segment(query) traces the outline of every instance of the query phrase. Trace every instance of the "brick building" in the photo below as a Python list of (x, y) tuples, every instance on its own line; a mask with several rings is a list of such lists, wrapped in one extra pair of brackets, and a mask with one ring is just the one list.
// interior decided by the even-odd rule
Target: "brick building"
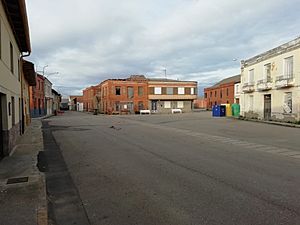
[(199, 97), (193, 101), (194, 107), (196, 109), (205, 109), (207, 106), (206, 98), (205, 100), (204, 97)]
[(98, 96), (98, 108), (100, 113), (116, 114), (127, 113), (133, 113), (138, 112), (142, 109), (148, 109), (148, 94), (147, 79), (142, 75), (133, 75), (126, 79), (109, 79), (104, 81), (99, 85), (101, 86), (100, 91), (100, 96)]
[(39, 74), (37, 74), (36, 79), (36, 86), (34, 86), (30, 87), (30, 109), (31, 117), (37, 117), (44, 116), (45, 114), (45, 96), (44, 89), (45, 83), (44, 85), (45, 80), (43, 76)]
[(210, 87), (204, 89), (204, 97), (207, 103), (207, 109), (211, 109), (213, 105), (224, 104), (232, 104), (236, 102), (235, 97), (235, 84), (240, 83), (240, 75), (236, 75), (222, 80), (216, 84)]
[(191, 81), (182, 81), (166, 79), (157, 79), (147, 78), (143, 75), (133, 75), (125, 79), (109, 79), (104, 81), (98, 85), (87, 88), (83, 91), (83, 99), (85, 111), (92, 111), (96, 109), (101, 113), (113, 114), (130, 113), (137, 113), (141, 110), (151, 110), (152, 112), (163, 113), (171, 113), (172, 109), (179, 109), (182, 111), (188, 112), (192, 110), (193, 106), (193, 102), (197, 97), (197, 82)]
[(92, 86), (87, 88), (83, 90), (83, 95), (82, 99), (83, 103), (83, 107), (84, 111), (93, 112), (96, 108), (97, 110), (97, 100), (96, 102), (97, 97), (96, 96), (100, 94), (100, 86), (98, 85), (96, 86)]

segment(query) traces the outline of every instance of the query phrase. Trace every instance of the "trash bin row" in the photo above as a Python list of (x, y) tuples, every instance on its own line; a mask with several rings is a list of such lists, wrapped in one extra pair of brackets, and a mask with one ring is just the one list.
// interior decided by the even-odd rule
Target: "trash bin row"
[(229, 104), (214, 105), (212, 109), (212, 116), (215, 117), (219, 117), (230, 116), (239, 117), (240, 113), (240, 105), (235, 103), (231, 105)]

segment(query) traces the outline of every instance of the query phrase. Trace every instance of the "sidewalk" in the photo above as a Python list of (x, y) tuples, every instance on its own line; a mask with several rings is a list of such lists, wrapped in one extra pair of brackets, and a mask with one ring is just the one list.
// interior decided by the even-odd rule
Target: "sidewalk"
[[(47, 225), (47, 205), (46, 192), (45, 177), (43, 173), (39, 172), (37, 166), (37, 156), (39, 151), (43, 151), (43, 139), (41, 127), (41, 119), (32, 119), (32, 123), (27, 129), (24, 135), (20, 137), (14, 150), (11, 156), (4, 158), (0, 163), (0, 203), (1, 207), (0, 212), (0, 225)], [(19, 179), (11, 179), (13, 178), (21, 178)]]
[(298, 124), (283, 122), (270, 121), (262, 120), (255, 119), (245, 118), (238, 118), (232, 117), (230, 118), (237, 119), (247, 121), (249, 121), (261, 123), (271, 124), (272, 125), (283, 126), (287, 127), (300, 128), (300, 125)]

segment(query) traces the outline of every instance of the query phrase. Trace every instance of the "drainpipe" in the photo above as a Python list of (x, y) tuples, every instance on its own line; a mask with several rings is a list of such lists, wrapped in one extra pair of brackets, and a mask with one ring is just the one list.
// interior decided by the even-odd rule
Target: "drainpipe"
[[(24, 98), (23, 87), (23, 78), (22, 80), (23, 71), (22, 62), (23, 58), (30, 56), (31, 52), (30, 51), (25, 54), (24, 55), (22, 51), (19, 64), (19, 71), (18, 71), (20, 76), (21, 90), (21, 118), (19, 118), (20, 122), (20, 133), (21, 135), (24, 134), (25, 130), (25, 124), (24, 105), (24, 101), (23, 96)], [(30, 107), (30, 97), (28, 103)], [(22, 70), (22, 74), (21, 72)]]

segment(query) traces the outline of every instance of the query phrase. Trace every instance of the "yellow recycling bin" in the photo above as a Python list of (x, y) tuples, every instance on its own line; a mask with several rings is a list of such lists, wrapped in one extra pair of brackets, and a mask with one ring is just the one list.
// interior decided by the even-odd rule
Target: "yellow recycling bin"
[(224, 105), (226, 108), (226, 117), (228, 117), (232, 116), (232, 109), (230, 104), (221, 104)]

